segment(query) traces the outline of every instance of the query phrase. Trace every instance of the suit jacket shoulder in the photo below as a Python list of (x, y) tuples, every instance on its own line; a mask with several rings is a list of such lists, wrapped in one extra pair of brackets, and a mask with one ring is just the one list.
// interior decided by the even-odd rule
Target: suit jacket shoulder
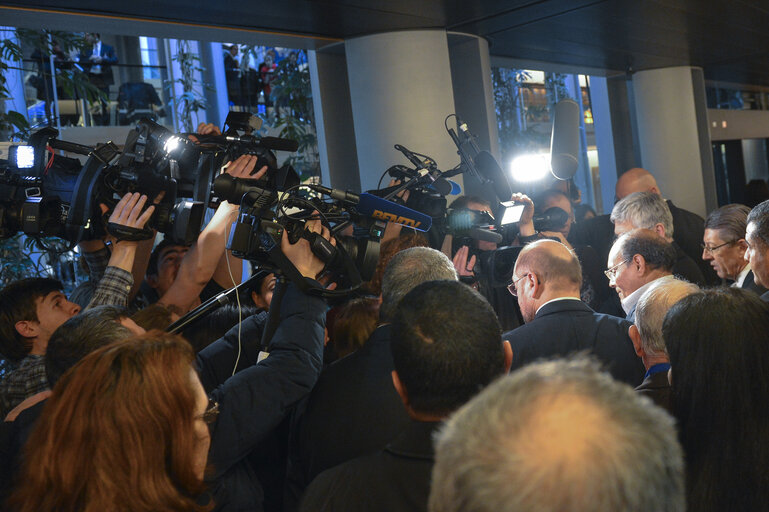
[(595, 312), (582, 302), (577, 300), (564, 300), (551, 303), (543, 306), (532, 321), (502, 336), (510, 341), (513, 351), (512, 371), (536, 360), (557, 357), (564, 357), (577, 352), (586, 351), (593, 355), (605, 365), (615, 379), (637, 386), (642, 380), (645, 371), (640, 360), (635, 354), (628, 332), (630, 322), (620, 318)]
[(655, 373), (645, 378), (641, 385), (635, 388), (636, 391), (643, 395), (648, 397), (658, 405), (666, 409), (667, 411), (672, 413), (672, 389), (668, 380), (668, 373), (663, 371)]

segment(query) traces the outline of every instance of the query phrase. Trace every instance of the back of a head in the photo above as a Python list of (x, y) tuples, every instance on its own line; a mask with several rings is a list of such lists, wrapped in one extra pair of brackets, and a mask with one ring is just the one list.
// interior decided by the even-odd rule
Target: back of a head
[(120, 324), (120, 319), (127, 316), (122, 308), (111, 306), (98, 306), (72, 317), (54, 331), (49, 341), (45, 356), (45, 369), (49, 384), (52, 388), (62, 375), (84, 357), (95, 350), (110, 343), (131, 337), (132, 333), (129, 329)]
[(10, 502), (16, 512), (115, 510), (127, 506), (132, 510), (201, 511), (194, 499), (203, 489), (195, 465), (195, 452), (201, 442), (194, 429), (196, 397), (192, 379), (194, 354), (188, 343), (180, 337), (156, 331), (103, 346), (89, 354), (57, 383), (27, 444), (22, 477)]
[(669, 353), (672, 369), (673, 412), (678, 421), (681, 442), (687, 457), (689, 506), (691, 510), (755, 510), (765, 508), (769, 495), (769, 471), (765, 463), (769, 456), (769, 413), (766, 408), (755, 405), (769, 402), (769, 348), (766, 343), (766, 334), (769, 330), (769, 306), (753, 293), (739, 288), (728, 287), (710, 289), (685, 297), (672, 307), (663, 322), (663, 335)]
[(375, 329), (378, 323), (379, 313), (379, 302), (377, 298), (365, 297), (351, 300), (342, 307), (335, 318), (331, 335), (333, 346), (339, 358), (345, 357), (363, 346)]
[(612, 211), (610, 218), (613, 223), (620, 223), (629, 222), (636, 228), (642, 228), (653, 230), (658, 223), (664, 227), (666, 237), (672, 239), (674, 235), (672, 214), (665, 200), (658, 194), (651, 192), (634, 192), (616, 203)]
[(590, 361), (577, 359), (532, 364), (494, 383), (451, 417), (438, 437), (429, 508), (430, 512), (585, 512), (645, 512), (649, 510), (676, 512), (685, 510), (682, 452), (676, 438), (674, 422), (665, 412), (627, 386), (613, 380)]
[(466, 402), (505, 370), (505, 359), (501, 339), (502, 331), (493, 309), (483, 297), (469, 287), (456, 281), (433, 281), (423, 283), (412, 290), (400, 301), (393, 319), (392, 353), (395, 369), (408, 394), (409, 404), (416, 412), (438, 416), (446, 415)]
[(619, 178), (615, 187), (615, 195), (618, 199), (622, 199), (630, 194), (638, 192), (654, 192), (659, 193), (659, 188), (653, 175), (645, 169), (636, 167), (624, 172)]
[(412, 289), (423, 282), (437, 280), (457, 280), (457, 275), (452, 262), (446, 255), (439, 251), (426, 247), (414, 247), (399, 252), (392, 258), (385, 271), (382, 281), (382, 303), (380, 307), (380, 322), (387, 322), (391, 320), (399, 301)]
[(638, 228), (621, 235), (617, 242), (619, 245), (623, 260), (629, 261), (637, 254), (643, 257), (646, 265), (652, 269), (658, 269), (671, 273), (676, 260), (676, 251), (672, 244), (659, 236), (653, 231), (643, 228)]
[(382, 291), (382, 281), (384, 272), (394, 255), (406, 249), (414, 247), (430, 247), (426, 237), (418, 232), (412, 233), (402, 233), (397, 237), (386, 241), (381, 244), (378, 262), (374, 274), (371, 279), (365, 286), (373, 295), (380, 295)]
[(198, 352), (225, 335), (229, 330), (239, 323), (257, 312), (256, 306), (238, 306), (238, 304), (227, 304), (198, 319), (185, 328), (182, 334), (189, 342), (197, 353)]
[(525, 272), (534, 272), (542, 282), (553, 288), (568, 291), (579, 290), (582, 283), (582, 272), (579, 260), (574, 252), (559, 242), (551, 240), (540, 240), (526, 246), (521, 252), (516, 263), (516, 271), (519, 275)]
[(62, 290), (62, 285), (59, 281), (49, 278), (25, 278), (9, 284), (0, 291), (0, 354), (5, 358), (11, 361), (19, 361), (27, 355), (31, 348), (28, 342), (15, 328), (16, 323), (23, 320), (38, 321), (36, 303), (37, 299), (42, 298), (53, 292)]
[(768, 200), (761, 203), (752, 209), (747, 219), (747, 224), (753, 224), (753, 228), (755, 235), (759, 237), (765, 246), (769, 248), (769, 200)]
[(720, 232), (723, 240), (737, 240), (745, 238), (747, 223), (747, 219), (750, 212), (750, 208), (744, 205), (735, 203), (725, 205), (712, 211), (705, 220), (704, 229), (709, 229)]
[(654, 282), (651, 287), (644, 292), (637, 304), (635, 316), (635, 324), (639, 331), (643, 348), (647, 354), (667, 354), (662, 331), (663, 322), (667, 313), (674, 304), (684, 297), (691, 295), (700, 291), (699, 287), (692, 283), (676, 279)]

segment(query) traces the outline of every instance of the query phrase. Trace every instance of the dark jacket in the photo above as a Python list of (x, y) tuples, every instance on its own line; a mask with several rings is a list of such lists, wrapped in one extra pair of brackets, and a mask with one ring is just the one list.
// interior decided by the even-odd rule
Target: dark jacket
[(641, 394), (648, 397), (655, 403), (667, 411), (672, 414), (672, 389), (669, 382), (667, 371), (663, 371), (652, 374), (645, 378), (641, 384), (634, 389)]
[(595, 312), (580, 300), (567, 299), (549, 303), (541, 307), (532, 321), (503, 335), (503, 339), (510, 340), (513, 352), (512, 371), (539, 359), (566, 356), (576, 352), (587, 351), (603, 363), (614, 378), (634, 386), (641, 384), (645, 371), (642, 363), (636, 355), (628, 333), (630, 323), (623, 319)]
[[(209, 346), (197, 356), (202, 380), (210, 398), (218, 402), (220, 412), (216, 422), (212, 427), (208, 463), (211, 470), (205, 477), (216, 506), (215, 510), (230, 511), (261, 511), (263, 492), (252, 468), (244, 459), (268, 436), (300, 400), (310, 392), (321, 370), (326, 306), (322, 299), (305, 295), (289, 284), (280, 309), (281, 321), (273, 338), (269, 357), (238, 372), (231, 376), (237, 355), (237, 333), (233, 339), (231, 331), (222, 339)], [(258, 323), (256, 319), (240, 331), (242, 340), (248, 341), (254, 335)], [(254, 361), (255, 343), (245, 343), (241, 357)]]
[(703, 275), (699, 267), (682, 249), (677, 243), (673, 242), (673, 246), (676, 251), (676, 260), (673, 266), (672, 271), (673, 275), (683, 278), (687, 281), (704, 287), (707, 284)]
[(391, 373), (394, 368), (390, 345), (391, 325), (382, 325), (375, 330), (361, 349), (332, 364), (324, 370), (308, 399), (303, 414), (298, 413), (291, 432), (289, 469), (287, 479), (286, 510), (295, 509), (304, 490), (315, 477), (323, 471), (351, 459), (380, 450), (406, 427), (410, 421), (400, 398), (393, 387)]
[(303, 500), (301, 510), (308, 512), (323, 511), (356, 512), (361, 511), (380, 512), (422, 512), (426, 511), (429, 495), (431, 474), (434, 463), (433, 434), (442, 423), (413, 421), (406, 429), (382, 450), (375, 454), (354, 459), (321, 473), (311, 484)]

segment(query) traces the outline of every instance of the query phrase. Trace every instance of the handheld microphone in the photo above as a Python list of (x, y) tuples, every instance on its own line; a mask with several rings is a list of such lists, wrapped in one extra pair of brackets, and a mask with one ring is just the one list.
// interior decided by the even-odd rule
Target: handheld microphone
[(407, 176), (419, 180), (432, 186), (435, 191), (442, 196), (454, 194), (454, 187), (446, 180), (442, 177), (442, 173), (437, 167), (434, 161), (428, 158), (421, 160), (411, 151), (399, 144), (395, 144), (394, 148), (402, 153), (417, 167), (416, 171), (400, 166), (394, 166), (387, 171), (391, 177), (403, 179), (398, 176)]
[(334, 199), (341, 200), (355, 205), (357, 213), (363, 216), (370, 217), (411, 227), (420, 231), (428, 231), (432, 223), (432, 218), (422, 213), (368, 193), (357, 194), (350, 192), (330, 188), (319, 185), (307, 185), (312, 189), (330, 196)]

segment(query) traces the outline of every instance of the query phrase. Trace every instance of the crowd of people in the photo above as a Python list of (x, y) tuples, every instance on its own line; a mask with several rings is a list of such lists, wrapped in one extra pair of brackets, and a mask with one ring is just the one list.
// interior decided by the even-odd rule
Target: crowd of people
[[(332, 304), (266, 268), (255, 268), (251, 287), (240, 292), (237, 303), (196, 320), (180, 335), (164, 333), (169, 324), (214, 295), (241, 282), (241, 263), (225, 250), (225, 236), (238, 208), (224, 201), (191, 248), (165, 241), (91, 240), (80, 243), (90, 278), (68, 298), (57, 281), (47, 278), (24, 279), (0, 289), (0, 354), (12, 367), (0, 380), (0, 500), (12, 511), (428, 511), (604, 511), (763, 510), (769, 494), (769, 415), (761, 405), (769, 396), (769, 200), (751, 208), (733, 203), (716, 209), (704, 219), (665, 200), (652, 174), (638, 167), (621, 175), (616, 186), (617, 201), (610, 214), (577, 216), (575, 194), (555, 186), (534, 198), (512, 195), (524, 208), (513, 243), (522, 247), (502, 287), (489, 278), (496, 243), (448, 236), (434, 249), (424, 236), (406, 229), (386, 230), (376, 271), (362, 292)], [(284, 234), (280, 249), (307, 282), (319, 287), (325, 265), (302, 237), (293, 245)], [(141, 229), (153, 213), (152, 198), (128, 193), (108, 216), (111, 223)], [(232, 161), (223, 172), (245, 179), (263, 175), (252, 156)], [(491, 204), (482, 197), (457, 198), (451, 208), (491, 212)], [(311, 219), (304, 228), (334, 243), (328, 226)], [(536, 229), (534, 215), (545, 212), (562, 221)]]

